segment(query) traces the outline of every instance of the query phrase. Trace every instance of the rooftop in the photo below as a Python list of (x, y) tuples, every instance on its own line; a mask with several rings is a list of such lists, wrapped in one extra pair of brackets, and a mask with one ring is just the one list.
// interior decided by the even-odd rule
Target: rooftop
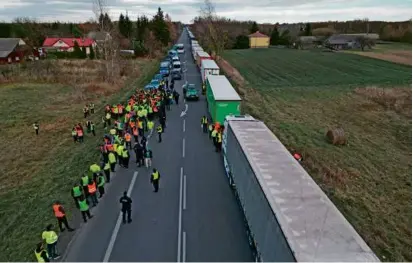
[(214, 96), (215, 100), (220, 101), (240, 101), (242, 100), (231, 84), (228, 80), (224, 75), (208, 75), (207, 78)]
[(204, 60), (202, 60), (201, 64), (203, 68), (214, 69), (219, 69), (219, 67), (214, 60), (206, 59)]
[[(270, 205), (281, 227), (283, 233), (298, 262), (333, 262), (354, 261), (370, 262), (379, 260), (365, 242), (320, 188), (279, 140), (263, 122), (256, 120), (252, 121), (230, 121), (230, 125), (245, 154)], [(264, 262), (271, 260), (263, 258)]]
[(256, 31), (255, 33), (248, 35), (249, 37), (264, 38), (268, 38), (268, 36), (264, 34), (259, 32), (260, 31)]
[(25, 43), (22, 39), (18, 38), (0, 38), (0, 58), (4, 58), (8, 56), (18, 45), (25, 45)]

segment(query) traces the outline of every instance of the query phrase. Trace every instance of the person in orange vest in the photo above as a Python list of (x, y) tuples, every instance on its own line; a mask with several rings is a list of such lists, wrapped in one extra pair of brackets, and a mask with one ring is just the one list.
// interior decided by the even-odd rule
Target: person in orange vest
[(131, 144), (131, 137), (132, 137), (130, 133), (128, 132), (126, 132), (124, 136), (126, 144), (126, 148), (132, 149)]
[(58, 222), (59, 227), (61, 232), (62, 232), (65, 230), (62, 225), (64, 224), (64, 225), (68, 230), (70, 232), (74, 230), (68, 225), (68, 221), (63, 207), (60, 203), (61, 202), (56, 201), (52, 206), (54, 214)]
[(96, 183), (95, 181), (90, 179), (89, 182), (88, 186), (87, 184), (88, 190), (88, 194), (92, 202), (93, 206), (96, 206), (98, 203), (97, 194), (97, 190)]
[(132, 131), (134, 138), (135, 142), (138, 142), (138, 130), (136, 126), (135, 125), (132, 129)]

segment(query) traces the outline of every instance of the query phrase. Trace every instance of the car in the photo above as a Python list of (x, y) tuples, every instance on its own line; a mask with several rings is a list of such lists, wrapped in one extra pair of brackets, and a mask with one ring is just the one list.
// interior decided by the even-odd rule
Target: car
[(156, 74), (153, 79), (156, 80), (157, 80), (161, 81), (163, 78), (162, 74)]
[(166, 61), (162, 62), (161, 61), (160, 67), (160, 71), (159, 71), (162, 76), (169, 76), (170, 72), (170, 63)]
[(150, 83), (143, 88), (146, 90), (150, 90), (159, 88), (160, 82), (160, 80), (156, 79), (152, 79)]
[(173, 58), (172, 56), (172, 63), (176, 62), (180, 62), (180, 60), (178, 56), (174, 56)]
[(184, 44), (177, 44), (177, 51), (180, 55), (181, 54), (185, 53)]
[(194, 84), (185, 84), (184, 91), (186, 101), (187, 100), (199, 100), (199, 93)]
[(168, 53), (168, 56), (172, 58), (172, 57), (177, 56), (178, 56), (178, 52), (174, 50), (170, 50)]
[(171, 75), (172, 79), (175, 80), (180, 80), (182, 79), (182, 75), (180, 71), (181, 70), (172, 70)]
[(172, 70), (175, 71), (183, 72), (182, 71), (181, 65), (180, 61), (177, 61), (173, 62)]

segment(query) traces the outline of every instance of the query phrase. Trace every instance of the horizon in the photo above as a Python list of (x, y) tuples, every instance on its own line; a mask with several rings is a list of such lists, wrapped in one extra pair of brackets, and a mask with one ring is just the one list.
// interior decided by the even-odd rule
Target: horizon
[[(407, 0), (274, 0), (261, 0), (257, 3), (251, 0), (221, 0), (213, 2), (218, 16), (240, 21), (255, 21), (260, 24), (281, 24), (312, 23), (334, 21), (344, 22), (367, 18), (371, 21), (402, 22), (412, 19), (412, 2)], [(96, 19), (93, 9), (93, 0), (75, 0), (71, 1), (53, 0), (44, 2), (37, 0), (0, 0), (3, 7), (0, 11), (0, 21), (11, 22), (17, 18), (29, 18), (41, 22), (84, 23)], [(199, 16), (203, 0), (106, 0), (108, 8), (108, 13), (113, 21), (118, 21), (120, 13), (127, 14), (134, 21), (138, 16), (145, 15), (151, 17), (156, 14), (158, 6), (171, 17), (172, 21), (190, 24), (195, 17)]]

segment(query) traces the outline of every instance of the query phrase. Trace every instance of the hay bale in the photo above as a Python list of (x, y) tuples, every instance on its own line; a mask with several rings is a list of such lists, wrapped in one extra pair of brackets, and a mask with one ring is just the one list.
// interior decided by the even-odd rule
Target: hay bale
[(341, 128), (334, 128), (336, 129), (332, 129), (328, 130), (327, 134), (326, 134), (328, 142), (334, 145), (345, 145), (347, 142), (344, 130)]

